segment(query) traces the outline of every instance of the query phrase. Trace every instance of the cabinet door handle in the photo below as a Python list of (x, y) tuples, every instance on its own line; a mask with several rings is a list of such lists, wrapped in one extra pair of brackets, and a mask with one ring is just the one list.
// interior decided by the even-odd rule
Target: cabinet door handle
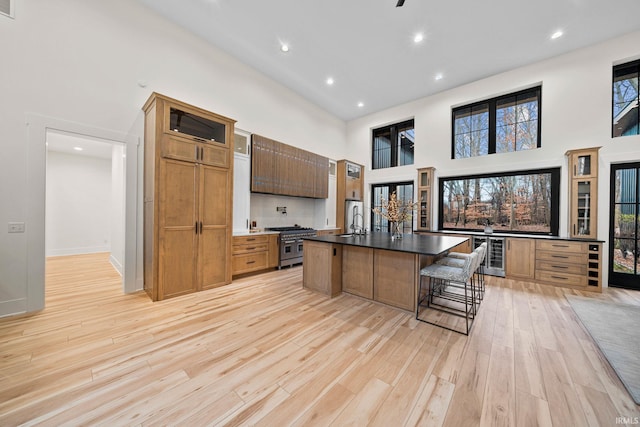
[(257, 239), (253, 238), (249, 238), (245, 240), (248, 242), (250, 241), (254, 241)]
[(203, 223), (201, 222), (199, 223), (200, 229), (200, 234), (202, 234), (203, 230)]
[(248, 261), (246, 264), (248, 265), (253, 264), (257, 261)]
[(559, 269), (566, 269), (570, 268), (568, 266), (564, 266), (552, 265), (552, 268)]
[(197, 146), (195, 146), (195, 158), (197, 162), (199, 159), (199, 147)]
[(570, 245), (556, 244), (552, 244), (553, 247), (568, 248), (569, 246)]
[(247, 247), (246, 250), (251, 251), (251, 250), (255, 250), (257, 248), (255, 247)]
[(198, 223), (196, 220), (195, 225), (195, 234), (198, 234)]
[(563, 259), (567, 259), (570, 257), (566, 256), (554, 255), (551, 257), (556, 258)]
[(203, 161), (204, 159), (204, 149), (202, 146), (200, 149), (200, 160)]

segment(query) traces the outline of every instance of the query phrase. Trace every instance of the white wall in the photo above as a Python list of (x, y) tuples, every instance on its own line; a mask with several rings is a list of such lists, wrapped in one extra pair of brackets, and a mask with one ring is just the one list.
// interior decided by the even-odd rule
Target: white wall
[(69, 255), (110, 251), (111, 241), (111, 160), (107, 159), (49, 151), (47, 159), (46, 210), (46, 256)]
[[(125, 0), (59, 0), (39, 1), (25, 0), (16, 2), (15, 19), (0, 18), (0, 46), (5, 66), (1, 67), (0, 90), (2, 94), (0, 140), (3, 154), (0, 161), (0, 316), (42, 309), (44, 301), (44, 187), (38, 183), (44, 182), (44, 130), (25, 125), (29, 118), (38, 117), (41, 123), (67, 122), (120, 135), (127, 135), (127, 153), (142, 152), (134, 145), (143, 134), (142, 106), (153, 90), (238, 120), (237, 126), (330, 157), (342, 158), (346, 139), (346, 124), (261, 74), (168, 22), (136, 2)], [(137, 165), (139, 182), (127, 182), (127, 188), (133, 195), (138, 190), (136, 228), (126, 238), (141, 238), (141, 154)], [(26, 221), (26, 233), (8, 234), (7, 222)], [(136, 260), (138, 285), (142, 284), (142, 264)], [(31, 146), (31, 139), (42, 137), (42, 147), (36, 142)], [(141, 258), (142, 245), (138, 243), (137, 256)]]
[[(489, 172), (495, 172), (559, 166), (563, 168), (562, 174), (560, 236), (568, 236), (568, 191), (565, 152), (570, 149), (601, 146), (599, 170), (598, 203), (598, 235), (601, 240), (608, 239), (609, 213), (609, 172), (611, 163), (640, 160), (640, 135), (611, 139), (611, 105), (612, 66), (622, 61), (640, 57), (640, 31), (620, 38), (498, 75), (348, 122), (348, 158), (367, 165), (365, 177), (366, 184), (416, 179), (416, 168), (432, 166), (436, 168), (436, 177)], [(511, 92), (542, 83), (542, 145), (541, 149), (465, 159), (451, 160), (451, 111), (453, 107)], [(371, 128), (415, 117), (416, 148), (414, 165), (383, 170), (372, 171), (370, 154)], [(603, 273), (608, 267), (607, 252), (608, 248), (605, 244)], [(437, 190), (433, 202), (437, 204)], [(366, 203), (370, 206), (369, 194)], [(437, 225), (437, 208), (435, 221)]]
[(121, 276), (124, 274), (125, 244), (125, 159), (124, 145), (119, 144), (112, 144), (111, 173), (111, 197), (109, 210), (111, 227), (110, 261), (114, 267), (119, 272)]

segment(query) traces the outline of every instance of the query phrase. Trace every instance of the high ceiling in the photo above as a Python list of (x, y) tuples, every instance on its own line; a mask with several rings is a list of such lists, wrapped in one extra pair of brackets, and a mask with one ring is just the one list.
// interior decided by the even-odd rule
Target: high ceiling
[[(338, 117), (348, 120), (419, 98), (640, 29), (640, 0), (542, 0), (530, 1), (508, 0), (464, 0), (454, 1), (406, 0), (403, 7), (397, 7), (395, 0), (138, 0), (153, 10), (215, 45)], [(554, 39), (550, 36), (560, 30), (564, 35)], [(423, 41), (413, 41), (417, 34), (423, 34)], [(281, 44), (287, 44), (289, 52), (282, 52)], [(329, 77), (335, 82), (327, 85)]]

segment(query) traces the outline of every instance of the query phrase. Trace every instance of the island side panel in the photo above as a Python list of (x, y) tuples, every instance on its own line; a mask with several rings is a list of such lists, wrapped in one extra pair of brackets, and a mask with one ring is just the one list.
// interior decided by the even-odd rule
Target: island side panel
[(373, 255), (374, 251), (372, 248), (344, 245), (342, 255), (342, 290), (346, 292), (366, 298), (373, 299)]
[(385, 250), (375, 250), (374, 257), (374, 276), (375, 280), (374, 291), (374, 300), (405, 310), (414, 311), (416, 304), (416, 283), (417, 255), (409, 253)]
[(312, 241), (305, 241), (303, 255), (303, 287), (333, 297), (340, 294), (342, 291), (341, 280), (342, 282), (342, 245)]

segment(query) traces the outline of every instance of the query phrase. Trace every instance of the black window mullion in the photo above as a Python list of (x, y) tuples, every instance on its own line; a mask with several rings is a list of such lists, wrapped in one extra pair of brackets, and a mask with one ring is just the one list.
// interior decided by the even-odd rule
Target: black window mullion
[(496, 112), (497, 100), (493, 99), (488, 103), (489, 117), (489, 131), (488, 150), (488, 154), (492, 154), (496, 153), (496, 121), (497, 121), (496, 117), (497, 113)]

